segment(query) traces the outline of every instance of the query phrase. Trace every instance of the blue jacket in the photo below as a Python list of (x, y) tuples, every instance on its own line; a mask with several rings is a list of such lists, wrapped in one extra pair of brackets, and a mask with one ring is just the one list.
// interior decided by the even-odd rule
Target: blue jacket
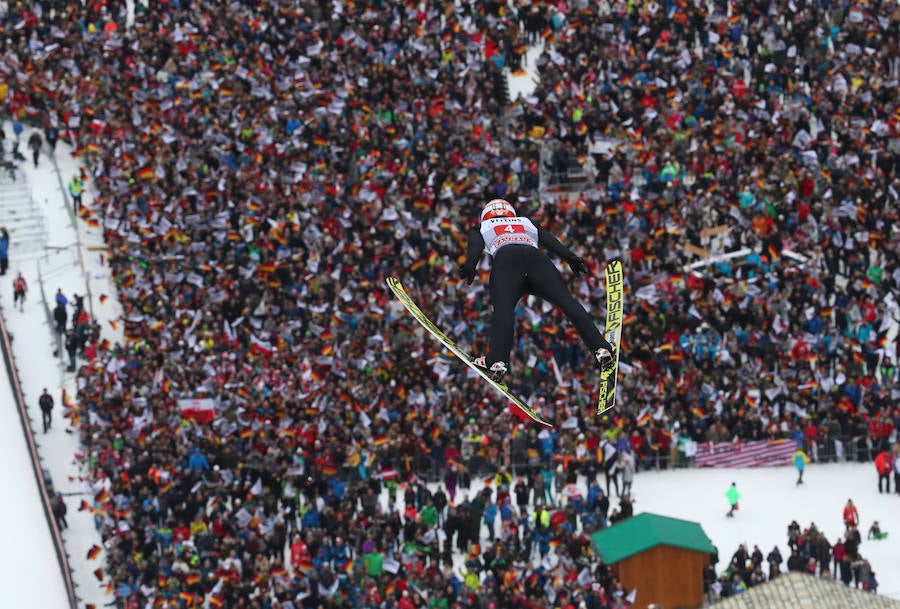
[(807, 462), (809, 462), (809, 458), (803, 450), (797, 450), (793, 456), (794, 463), (796, 467), (799, 471), (803, 471)]
[(210, 470), (210, 465), (205, 455), (198, 450), (196, 450), (190, 454), (188, 461), (188, 466), (191, 471), (199, 470), (203, 472), (206, 472)]
[(8, 257), (9, 238), (0, 238), (0, 258), (4, 258)]

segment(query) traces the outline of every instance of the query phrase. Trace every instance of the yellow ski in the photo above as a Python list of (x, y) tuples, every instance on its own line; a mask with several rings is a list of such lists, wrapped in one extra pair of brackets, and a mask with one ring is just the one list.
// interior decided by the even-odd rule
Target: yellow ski
[(532, 419), (537, 422), (548, 427), (554, 426), (544, 419), (520, 398), (511, 392), (505, 384), (496, 382), (490, 378), (486, 369), (476, 365), (472, 357), (463, 351), (421, 311), (421, 310), (405, 291), (401, 283), (396, 277), (388, 276), (386, 280), (387, 285), (393, 293), (415, 319), (433, 336), (449, 350), (496, 389), (509, 399), (518, 408)]
[(614, 408), (617, 376), (623, 319), (623, 269), (621, 260), (616, 259), (609, 262), (605, 269), (607, 308), (605, 327), (605, 338), (615, 349), (614, 358), (601, 370), (600, 381), (598, 391), (597, 416), (601, 415)]

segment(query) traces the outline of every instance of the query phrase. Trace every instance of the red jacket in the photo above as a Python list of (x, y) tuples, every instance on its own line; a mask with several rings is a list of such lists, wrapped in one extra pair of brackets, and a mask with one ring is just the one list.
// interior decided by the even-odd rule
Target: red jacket
[(892, 470), (893, 460), (892, 455), (887, 451), (883, 451), (875, 458), (875, 465), (879, 474), (884, 475), (890, 474)]
[(858, 511), (855, 506), (846, 506), (843, 511), (843, 517), (845, 524), (850, 525), (858, 525), (859, 521)]

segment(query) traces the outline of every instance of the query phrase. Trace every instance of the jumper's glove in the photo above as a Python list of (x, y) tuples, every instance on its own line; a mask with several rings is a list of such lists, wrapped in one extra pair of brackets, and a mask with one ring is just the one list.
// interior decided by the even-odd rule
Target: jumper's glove
[(576, 277), (579, 277), (583, 275), (589, 275), (591, 271), (583, 259), (577, 256), (573, 256), (567, 260), (569, 265)]
[(474, 265), (467, 262), (460, 265), (458, 271), (459, 277), (463, 280), (469, 285), (473, 282), (476, 273)]

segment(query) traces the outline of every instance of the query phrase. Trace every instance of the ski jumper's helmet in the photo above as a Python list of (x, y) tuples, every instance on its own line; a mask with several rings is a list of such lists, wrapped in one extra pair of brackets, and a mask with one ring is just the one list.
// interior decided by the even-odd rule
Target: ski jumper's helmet
[(512, 205), (504, 199), (493, 199), (486, 203), (481, 214), (481, 222), (497, 217), (516, 217), (516, 212)]

